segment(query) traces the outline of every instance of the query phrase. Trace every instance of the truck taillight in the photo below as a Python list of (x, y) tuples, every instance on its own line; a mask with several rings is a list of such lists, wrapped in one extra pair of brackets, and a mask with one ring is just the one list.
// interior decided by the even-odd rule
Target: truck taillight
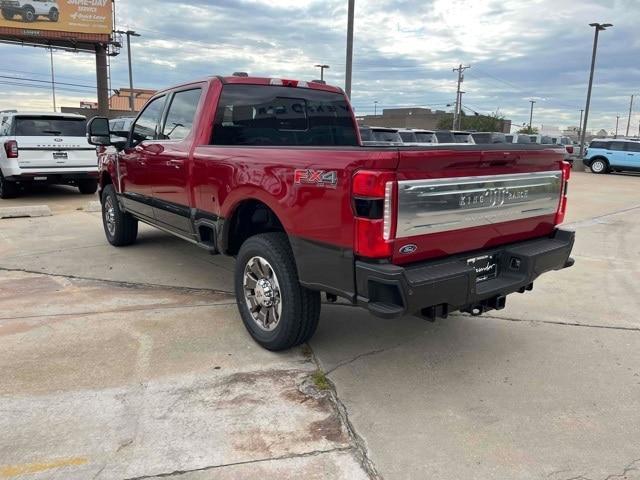
[(18, 145), (17, 141), (13, 140), (8, 140), (10, 141), (5, 142), (4, 147), (6, 154), (7, 158), (18, 158), (19, 152)]
[(355, 243), (354, 248), (356, 255), (371, 258), (385, 258), (391, 256), (396, 227), (395, 198), (397, 193), (395, 172), (383, 171), (361, 170), (356, 173), (353, 178), (352, 190), (353, 204), (355, 216)]
[(563, 223), (566, 215), (567, 204), (568, 182), (570, 178), (571, 172), (571, 164), (568, 162), (562, 162), (562, 180), (561, 195), (559, 203), (558, 210), (556, 214), (555, 223), (557, 225)]
[(573, 154), (574, 152), (574, 147), (572, 146), (566, 146), (566, 150), (568, 154)]

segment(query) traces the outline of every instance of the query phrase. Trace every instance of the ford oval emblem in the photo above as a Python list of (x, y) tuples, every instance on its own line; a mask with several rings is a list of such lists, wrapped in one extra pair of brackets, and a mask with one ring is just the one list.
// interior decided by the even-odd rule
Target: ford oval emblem
[(413, 244), (409, 244), (404, 246), (398, 251), (402, 254), (411, 254), (415, 252), (416, 252), (417, 248), (418, 248), (417, 245)]

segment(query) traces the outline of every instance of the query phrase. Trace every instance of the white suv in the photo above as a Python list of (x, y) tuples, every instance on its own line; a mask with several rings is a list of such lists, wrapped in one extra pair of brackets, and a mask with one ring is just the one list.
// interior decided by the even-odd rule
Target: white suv
[(34, 22), (41, 17), (45, 17), (52, 22), (58, 22), (60, 14), (60, 10), (56, 1), (42, 0), (0, 0), (0, 8), (2, 16), (5, 20), (14, 20), (14, 16), (19, 16), (23, 22)]
[(96, 149), (89, 144), (86, 138), (86, 118), (80, 115), (51, 113), (32, 113), (0, 112), (0, 198), (9, 198), (17, 196), (22, 185), (35, 182), (42, 183), (76, 185), (82, 194), (92, 194), (96, 192), (98, 174)]

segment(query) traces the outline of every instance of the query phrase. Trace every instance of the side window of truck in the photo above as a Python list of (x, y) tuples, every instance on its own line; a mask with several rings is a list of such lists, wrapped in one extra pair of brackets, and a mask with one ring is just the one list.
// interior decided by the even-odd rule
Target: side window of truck
[(162, 96), (155, 99), (150, 103), (146, 107), (141, 115), (137, 120), (134, 126), (132, 136), (132, 144), (136, 145), (146, 140), (153, 140), (157, 138), (158, 134), (158, 127), (165, 103), (166, 97)]
[(162, 139), (171, 140), (181, 140), (187, 137), (191, 131), (201, 95), (201, 88), (176, 92), (171, 101), (163, 130)]
[(217, 109), (211, 143), (215, 145), (238, 146), (358, 146), (356, 129), (351, 112), (344, 95), (336, 93), (304, 88), (252, 85), (225, 85), (223, 89)]

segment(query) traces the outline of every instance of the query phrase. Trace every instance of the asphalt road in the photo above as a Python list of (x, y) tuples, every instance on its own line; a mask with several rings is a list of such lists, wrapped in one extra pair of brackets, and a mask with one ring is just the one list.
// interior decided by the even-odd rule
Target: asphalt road
[[(276, 355), (259, 349), (243, 329), (230, 294), (233, 262), (149, 228), (142, 228), (138, 244), (120, 250), (106, 245), (99, 215), (81, 210), (89, 200), (69, 188), (4, 202), (1, 206), (49, 204), (54, 214), (46, 218), (0, 220), (0, 412), (0, 477), (25, 479), (146, 478), (161, 475), (190, 480), (261, 478), (510, 479), (639, 479), (640, 471), (640, 176), (576, 173), (571, 180), (568, 222), (576, 229), (575, 267), (540, 278), (531, 294), (510, 296), (505, 310), (476, 318), (458, 314), (432, 324), (414, 317), (383, 321), (351, 306), (324, 305), (318, 332), (308, 347)], [(327, 374), (336, 392), (318, 390), (317, 367)]]

